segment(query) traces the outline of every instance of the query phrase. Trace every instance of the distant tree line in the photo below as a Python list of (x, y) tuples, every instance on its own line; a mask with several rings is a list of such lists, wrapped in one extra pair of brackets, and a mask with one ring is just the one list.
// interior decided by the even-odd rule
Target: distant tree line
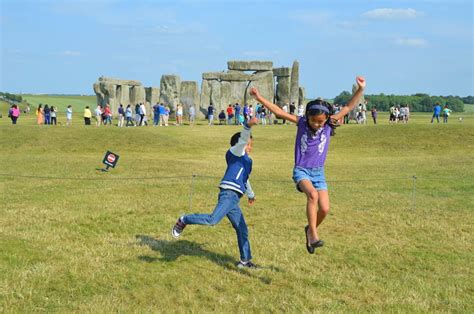
[[(427, 112), (432, 112), (434, 104), (438, 102), (442, 106), (448, 105), (450, 109), (456, 112), (464, 112), (464, 104), (474, 104), (474, 96), (461, 97), (457, 96), (432, 96), (420, 93), (412, 95), (386, 95), (382, 93), (378, 95), (365, 95), (365, 98), (368, 102), (368, 108), (372, 108), (372, 106), (376, 106), (378, 111), (388, 111), (391, 106), (399, 106), (408, 104), (410, 107), (410, 111)], [(334, 104), (339, 104), (346, 105), (352, 97), (351, 93), (347, 91), (342, 91), (334, 100)]]
[(0, 96), (5, 99), (11, 101), (20, 103), (24, 100), (23, 99), (21, 95), (17, 95), (8, 93), (0, 92)]

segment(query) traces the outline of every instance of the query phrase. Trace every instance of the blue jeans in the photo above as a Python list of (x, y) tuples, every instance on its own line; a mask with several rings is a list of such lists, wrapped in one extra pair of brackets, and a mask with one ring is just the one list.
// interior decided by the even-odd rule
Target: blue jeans
[(212, 226), (218, 223), (226, 216), (230, 221), (236, 232), (240, 254), (241, 261), (248, 261), (252, 258), (251, 254), (250, 245), (248, 238), (248, 229), (242, 212), (239, 206), (241, 194), (231, 190), (221, 189), (218, 198), (218, 202), (212, 214), (193, 214), (184, 216), (182, 221), (186, 224), (191, 224), (208, 225)]
[(153, 125), (156, 126), (159, 124), (160, 119), (160, 115), (158, 114), (154, 114), (154, 120)]

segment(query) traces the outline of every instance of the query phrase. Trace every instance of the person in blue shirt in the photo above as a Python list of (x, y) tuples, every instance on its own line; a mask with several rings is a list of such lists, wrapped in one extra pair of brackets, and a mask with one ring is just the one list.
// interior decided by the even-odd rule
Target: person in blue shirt
[(159, 124), (160, 120), (160, 107), (159, 103), (156, 103), (153, 107), (153, 112), (154, 116), (153, 126), (157, 126)]
[(438, 123), (439, 123), (439, 116), (441, 112), (441, 107), (439, 103), (440, 102), (436, 102), (436, 103), (433, 109), (433, 114), (431, 122), (432, 123), (434, 122), (434, 118), (436, 118)]
[(240, 255), (240, 260), (236, 266), (240, 268), (257, 268), (257, 266), (251, 262), (252, 257), (248, 235), (248, 229), (241, 209), (239, 205), (240, 199), (245, 193), (248, 198), (248, 204), (251, 205), (255, 202), (255, 195), (251, 187), (249, 180), (249, 176), (252, 170), (252, 160), (248, 155), (252, 150), (252, 146), (251, 127), (259, 122), (256, 118), (252, 118), (244, 124), (243, 130), (233, 135), (230, 141), (231, 147), (225, 154), (227, 168), (219, 186), (220, 190), (218, 198), (218, 202), (212, 214), (197, 214), (185, 215), (179, 218), (173, 227), (171, 232), (173, 237), (177, 239), (182, 233), (186, 226), (195, 224), (212, 226), (218, 223), (226, 216), (230, 221), (237, 234), (237, 239)]
[(240, 114), (241, 108), (239, 104), (237, 102), (235, 105), (234, 111), (235, 109), (235, 125), (240, 125)]

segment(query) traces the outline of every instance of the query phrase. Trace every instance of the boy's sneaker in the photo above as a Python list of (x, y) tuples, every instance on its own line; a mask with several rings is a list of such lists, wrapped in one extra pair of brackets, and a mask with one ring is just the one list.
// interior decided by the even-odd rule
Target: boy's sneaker
[(176, 239), (180, 236), (186, 226), (186, 225), (182, 220), (183, 217), (179, 217), (177, 221), (173, 227), (171, 232), (172, 236)]
[(244, 268), (257, 269), (260, 267), (256, 265), (250, 261), (245, 262), (241, 261), (240, 261), (236, 264), (237, 268)]

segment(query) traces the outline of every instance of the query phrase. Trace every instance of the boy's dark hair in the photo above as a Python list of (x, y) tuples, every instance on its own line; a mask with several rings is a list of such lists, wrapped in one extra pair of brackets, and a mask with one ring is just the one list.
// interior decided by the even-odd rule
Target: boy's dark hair
[(305, 116), (308, 120), (309, 116), (325, 114), (327, 118), (326, 123), (327, 124), (331, 127), (331, 131), (330, 135), (333, 136), (335, 135), (335, 128), (339, 125), (335, 124), (338, 122), (331, 120), (330, 116), (334, 114), (334, 110), (332, 105), (329, 103), (321, 99), (318, 99), (311, 101), (306, 105)]
[[(241, 132), (239, 132), (235, 133), (231, 138), (230, 141), (230, 145), (233, 146), (237, 143), (240, 138), (241, 134)], [(250, 137), (251, 138), (253, 138), (251, 134)]]

